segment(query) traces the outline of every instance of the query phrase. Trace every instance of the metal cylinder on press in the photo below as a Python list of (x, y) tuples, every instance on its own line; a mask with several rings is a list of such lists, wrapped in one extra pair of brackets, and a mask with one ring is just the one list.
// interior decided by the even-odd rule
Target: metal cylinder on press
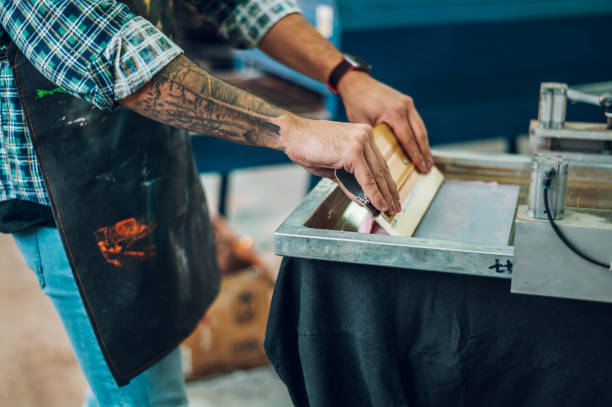
[(543, 153), (536, 153), (533, 157), (531, 168), (531, 176), (528, 205), (528, 212), (529, 216), (539, 219), (547, 219), (544, 200), (544, 184), (547, 174), (552, 178), (548, 192), (549, 207), (552, 218), (556, 220), (563, 218), (565, 208), (568, 170), (568, 163), (567, 159), (559, 155)]

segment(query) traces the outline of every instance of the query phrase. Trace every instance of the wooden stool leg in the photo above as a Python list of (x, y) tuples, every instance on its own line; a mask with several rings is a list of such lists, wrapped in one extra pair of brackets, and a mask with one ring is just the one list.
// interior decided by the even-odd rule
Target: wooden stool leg
[(226, 172), (220, 172), (221, 177), (221, 181), (219, 189), (219, 194), (218, 211), (219, 215), (223, 217), (227, 217), (227, 208), (228, 192), (230, 177), (230, 171)]

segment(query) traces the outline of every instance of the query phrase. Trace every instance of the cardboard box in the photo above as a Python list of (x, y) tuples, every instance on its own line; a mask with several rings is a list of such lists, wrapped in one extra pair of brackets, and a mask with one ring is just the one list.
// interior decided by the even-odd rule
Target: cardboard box
[(237, 273), (223, 276), (220, 294), (208, 311), (196, 329), (181, 345), (181, 351), (183, 358), (183, 368), (186, 378), (200, 377), (232, 370), (250, 368), (265, 365), (268, 361), (263, 348), (263, 344), (273, 287), (267, 275), (254, 268)]

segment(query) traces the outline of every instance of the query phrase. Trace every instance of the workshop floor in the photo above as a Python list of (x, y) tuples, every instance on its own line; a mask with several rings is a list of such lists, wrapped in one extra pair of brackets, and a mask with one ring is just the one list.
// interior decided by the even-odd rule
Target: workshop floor
[[(69, 345), (60, 323), (48, 299), (40, 292), (34, 275), (26, 267), (11, 237), (0, 233), (0, 406), (23, 407), (75, 407), (81, 405), (86, 384), (71, 353)], [(238, 233), (251, 235), (267, 261), (274, 269), (278, 269), (279, 259), (272, 254), (273, 231), (290, 212), (303, 198), (308, 180), (306, 173), (296, 166), (282, 166), (237, 172), (232, 176), (230, 188), (229, 215), (230, 223)], [(271, 368), (267, 367), (246, 372), (237, 372), (203, 381), (195, 381), (188, 384), (189, 397), (192, 407), (230, 407), (234, 406), (271, 407), (289, 407), (291, 403), (284, 387)], [(203, 177), (211, 208), (216, 208), (219, 178), (213, 174)], [(482, 142), (457, 147), (483, 151), (502, 151), (504, 146), (502, 141)]]

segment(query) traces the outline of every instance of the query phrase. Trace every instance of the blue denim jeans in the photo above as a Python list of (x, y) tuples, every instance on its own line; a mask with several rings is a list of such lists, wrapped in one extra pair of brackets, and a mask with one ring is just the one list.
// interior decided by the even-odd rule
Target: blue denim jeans
[(136, 377), (126, 386), (118, 387), (109, 371), (85, 310), (58, 232), (55, 228), (38, 227), (21, 233), (13, 234), (14, 238), (28, 265), (36, 274), (42, 290), (51, 300), (62, 321), (77, 360), (90, 386), (85, 403), (87, 407), (110, 407), (147, 406), (164, 407), (187, 406), (187, 400), (182, 372), (180, 352), (178, 348), (151, 367)]

